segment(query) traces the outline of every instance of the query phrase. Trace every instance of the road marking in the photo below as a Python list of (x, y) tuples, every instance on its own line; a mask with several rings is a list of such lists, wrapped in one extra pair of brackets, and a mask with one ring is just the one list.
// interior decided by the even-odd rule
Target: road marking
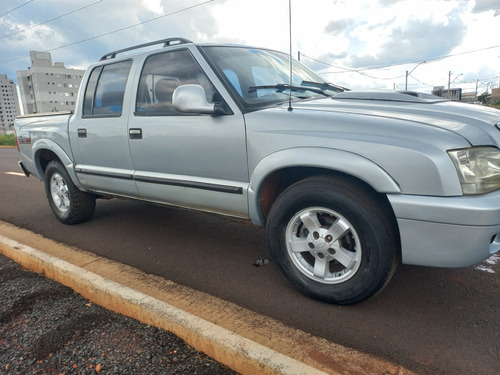
[(5, 172), (5, 174), (9, 175), (22, 176), (24, 177), (25, 175), (23, 173), (17, 172)]
[(487, 259), (482, 263), (474, 267), (475, 269), (489, 273), (496, 273), (494, 269), (493, 270), (493, 266), (500, 262), (500, 253), (496, 253), (491, 256), (491, 257)]

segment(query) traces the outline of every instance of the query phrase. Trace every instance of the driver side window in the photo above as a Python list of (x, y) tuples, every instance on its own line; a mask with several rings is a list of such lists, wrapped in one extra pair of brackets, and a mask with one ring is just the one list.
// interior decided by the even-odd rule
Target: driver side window
[(207, 94), (207, 100), (211, 102), (215, 93), (215, 89), (211, 83), (188, 50), (185, 49), (149, 56), (145, 63), (141, 75), (137, 95), (135, 116), (142, 116), (185, 115), (176, 111), (172, 104), (172, 96), (175, 89), (180, 86), (186, 84), (196, 84), (202, 86)]

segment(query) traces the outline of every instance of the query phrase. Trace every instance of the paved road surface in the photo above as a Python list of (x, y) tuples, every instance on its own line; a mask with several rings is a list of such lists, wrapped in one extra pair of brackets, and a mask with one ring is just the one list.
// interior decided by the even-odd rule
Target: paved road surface
[(125, 200), (98, 201), (96, 214), (91, 221), (75, 226), (63, 226), (53, 216), (46, 201), (42, 183), (33, 178), (28, 179), (5, 172), (17, 172), (17, 150), (0, 149), (0, 176), (1, 198), (0, 219), (42, 234), (47, 237), (121, 262), (192, 288), (232, 302), (247, 309), (269, 316), (286, 324), (346, 346), (387, 359), (422, 374), (500, 374), (500, 258), (496, 257), (478, 267), (462, 269), (440, 269), (406, 266), (401, 266), (389, 286), (378, 297), (359, 305), (348, 307), (339, 307), (318, 302), (299, 295), (282, 280), (271, 263), (260, 267), (254, 267), (255, 262), (268, 257), (263, 230), (212, 215), (185, 211)]

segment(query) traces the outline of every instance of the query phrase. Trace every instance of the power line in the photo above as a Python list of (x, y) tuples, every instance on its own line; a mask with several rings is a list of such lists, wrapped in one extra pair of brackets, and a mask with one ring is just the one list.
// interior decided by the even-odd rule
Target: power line
[(14, 35), (31, 29), (35, 27), (43, 25), (53, 21), (59, 19), (77, 12), (92, 6), (98, 3), (103, 1), (104, 0), (99, 0), (95, 2), (77, 9), (59, 16), (53, 18), (37, 24), (31, 26), (24, 29), (19, 30), (12, 33), (1, 36), (0, 35), (0, 39)]
[(31, 0), (27, 1), (28, 2), (22, 4), (15, 8), (0, 15), (0, 17), (2, 17), (22, 7), (34, 1), (35, 0)]
[(432, 87), (436, 86), (435, 85), (431, 85), (427, 83), (425, 83), (418, 79), (414, 76), (412, 75), (408, 75), (410, 76), (415, 80), (421, 84), (425, 86)]
[[(147, 20), (131, 25), (105, 33), (95, 36), (74, 42), (64, 45), (45, 50), (44, 52), (50, 52), (61, 49), (92, 40), (93, 40), (116, 33), (122, 31), (138, 26), (169, 16), (177, 14), (206, 4), (215, 1), (213, 0), (206, 0), (206, 1), (169, 13)], [(0, 63), (5, 63), (29, 57), (28, 55), (18, 57), (7, 60), (0, 61)]]
[(394, 77), (377, 77), (364, 73), (364, 71), (369, 70), (381, 69), (386, 68), (392, 66), (405, 65), (407, 64), (393, 64), (388, 66), (376, 68), (355, 69), (342, 67), (327, 63), (313, 58), (309, 56), (305, 55), (301, 53), (301, 55), (309, 59), (314, 61), (325, 65), (334, 67), (338, 69), (342, 69), (344, 71), (336, 72), (322, 72), (322, 74), (335, 74), (339, 73), (352, 72), (357, 73), (366, 77), (381, 80), (393, 80), (405, 77), (405, 74)]
[[(396, 77), (388, 77), (384, 78), (376, 77), (365, 73), (362, 71), (371, 69), (373, 68), (365, 69), (358, 69), (346, 68), (327, 63), (313, 58), (309, 56), (302, 54), (300, 55), (314, 61), (325, 65), (334, 67), (338, 69), (342, 69), (344, 71), (340, 72), (322, 72), (322, 74), (330, 74), (339, 73), (352, 72), (357, 73), (370, 78), (384, 80), (393, 80), (401, 78), (405, 76), (404, 74)], [(400, 64), (403, 65), (405, 64)]]
[[(332, 72), (321, 72), (324, 74), (335, 74), (339, 73), (352, 72), (360, 74), (376, 79), (388, 79), (386, 80), (400, 78), (402, 77), (388, 78), (379, 78), (368, 75), (363, 73), (364, 71), (371, 70), (378, 70), (398, 66), (420, 63), (423, 60), (402, 63), (398, 63), (390, 64), (383, 66), (366, 68), (356, 69), (342, 67), (327, 63), (313, 58), (308, 56), (301, 53), (301, 55), (316, 62), (339, 69), (341, 69), (344, 71)], [(454, 57), (474, 53), (480, 52), (493, 49), (500, 47), (500, 45), (492, 46), (474, 50), (457, 53), (453, 54), (445, 55), (423, 59), (428, 62), (429, 61), (435, 61), (451, 57)]]

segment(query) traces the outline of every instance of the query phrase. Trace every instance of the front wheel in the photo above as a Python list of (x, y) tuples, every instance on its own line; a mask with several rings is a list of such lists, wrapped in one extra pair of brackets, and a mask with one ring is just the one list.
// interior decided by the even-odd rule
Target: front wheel
[(399, 262), (397, 239), (394, 221), (375, 194), (346, 178), (335, 178), (327, 176), (307, 178), (298, 182), (287, 189), (278, 197), (269, 214), (267, 228), (268, 243), (272, 257), (283, 276), (298, 290), (308, 296), (324, 301), (343, 305), (358, 303), (371, 297), (380, 291), (391, 278)]
[(75, 186), (66, 170), (59, 161), (51, 161), (48, 165), (45, 172), (45, 188), (50, 207), (58, 220), (65, 224), (76, 224), (88, 220), (93, 214), (95, 210), (95, 196), (81, 191)]

